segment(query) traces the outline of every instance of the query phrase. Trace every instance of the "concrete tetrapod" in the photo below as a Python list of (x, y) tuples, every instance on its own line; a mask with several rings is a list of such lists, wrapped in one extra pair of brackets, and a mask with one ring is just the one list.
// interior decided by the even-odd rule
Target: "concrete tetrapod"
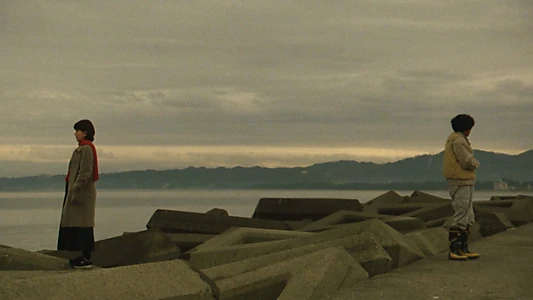
[(391, 190), (375, 198), (363, 203), (363, 212), (372, 213), (377, 213), (377, 209), (380, 207), (399, 204), (406, 202), (405, 198), (400, 195), (394, 191)]
[(11, 270), (9, 271), (18, 270), (65, 270), (70, 269), (69, 263), (67, 259), (58, 258), (43, 254), (29, 251), (23, 249), (8, 247), (10, 246), (0, 245), (0, 270)]
[(199, 274), (191, 269), (188, 264), (180, 260), (176, 260), (114, 268), (72, 272), (67, 274), (46, 276), (15, 280), (5, 282), (6, 286), (0, 287), (0, 300), (33, 300), (38, 299), (69, 300), (73, 299), (86, 300), (148, 299), (199, 300), (215, 300), (213, 289), (201, 278)]
[(474, 202), (474, 208), (475, 212), (493, 212), (502, 213), (512, 222), (514, 226), (519, 226), (533, 221), (533, 197), (525, 196), (516, 197), (511, 200), (501, 200), (479, 201)]
[(372, 276), (390, 271), (392, 267), (392, 260), (385, 250), (381, 246), (371, 233), (362, 233), (358, 235), (349, 236), (294, 248), (250, 258), (201, 270), (213, 280), (219, 280), (234, 276), (276, 263), (325, 249), (331, 247), (342, 247), (365, 269), (370, 276)]
[(249, 245), (264, 242), (287, 240), (292, 238), (312, 235), (312, 233), (293, 231), (249, 228), (242, 228), (236, 227), (230, 229), (223, 233), (208, 240), (195, 249), (200, 249), (238, 245)]
[(186, 252), (209, 240), (210, 239), (218, 236), (214, 234), (196, 234), (174, 233), (164, 233), (182, 252)]
[(408, 217), (413, 217), (418, 218), (427, 223), (433, 221), (452, 216), (454, 215), (454, 210), (450, 201), (447, 203), (432, 204), (426, 205), (422, 204), (420, 208), (411, 212), (403, 214), (401, 215)]
[[(257, 219), (218, 215), (213, 215), (200, 213), (180, 211), (159, 209), (154, 212), (146, 226), (148, 229), (153, 228), (159, 228), (166, 233), (182, 233), (205, 234), (219, 234), (233, 227), (242, 227), (287, 230), (291, 230), (295, 228), (302, 227), (308, 224), (308, 222), (289, 222)], [(301, 223), (300, 227), (297, 223)]]
[(448, 244), (448, 232), (445, 228), (441, 227), (434, 228), (430, 228), (405, 234), (404, 237), (410, 241), (414, 244), (427, 256), (432, 256), (447, 250), (449, 245)]
[(307, 219), (315, 221), (341, 210), (358, 211), (362, 211), (362, 206), (358, 199), (313, 198), (261, 198), (258, 203), (253, 214), (252, 218), (275, 220), (290, 221), (288, 220), (297, 221)]
[(513, 222), (509, 221), (504, 213), (490, 212), (481, 212), (476, 214), (475, 218), (477, 223), (479, 223), (480, 227), (480, 234), (485, 237), (501, 232), (514, 227)]
[(450, 203), (451, 199), (447, 198), (443, 198), (427, 193), (420, 191), (415, 191), (406, 199), (406, 203)]
[(424, 254), (414, 245), (405, 239), (403, 235), (381, 221), (376, 219), (373, 219), (365, 221), (339, 226), (333, 229), (324, 231), (306, 236), (297, 237), (287, 240), (249, 244), (217, 247), (211, 247), (204, 245), (199, 246), (186, 253), (182, 258), (187, 259), (197, 267), (203, 269), (215, 266), (271, 253), (337, 239), (360, 234), (364, 232), (372, 233), (374, 237), (387, 252), (393, 260), (393, 268), (406, 264), (410, 262), (424, 257)]
[(395, 216), (362, 212), (344, 211), (339, 211), (322, 219), (312, 223), (298, 230), (298, 231), (311, 232), (315, 232), (332, 229), (340, 225), (344, 225), (350, 223), (355, 223), (375, 218), (382, 221), (396, 230), (403, 233), (423, 229), (427, 227), (422, 220), (413, 217)]
[(215, 282), (220, 290), (220, 300), (252, 299), (257, 300), (314, 300), (322, 299), (344, 287), (349, 287), (360, 281), (369, 278), (366, 272), (343, 248), (329, 248), (282, 262)]
[[(150, 230), (127, 234), (98, 241), (95, 244), (95, 251), (92, 258), (94, 266), (107, 267), (113, 267), (168, 260), (175, 259), (179, 259), (181, 252), (179, 248), (159, 229), (155, 228)], [(70, 259), (79, 254), (62, 251), (51, 251), (46, 254), (58, 257), (68, 258)]]

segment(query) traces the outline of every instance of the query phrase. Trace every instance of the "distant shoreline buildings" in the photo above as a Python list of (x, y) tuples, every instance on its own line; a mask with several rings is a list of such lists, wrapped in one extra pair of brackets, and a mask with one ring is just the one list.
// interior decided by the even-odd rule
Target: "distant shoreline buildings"
[(509, 189), (509, 184), (505, 181), (502, 180), (494, 182), (494, 190), (497, 191), (508, 191)]
[(498, 180), (500, 181), (496, 181), (493, 183), (493, 187), (494, 191), (517, 191), (522, 190), (529, 191), (533, 191), (533, 184), (528, 184), (525, 186), (516, 187), (505, 180)]

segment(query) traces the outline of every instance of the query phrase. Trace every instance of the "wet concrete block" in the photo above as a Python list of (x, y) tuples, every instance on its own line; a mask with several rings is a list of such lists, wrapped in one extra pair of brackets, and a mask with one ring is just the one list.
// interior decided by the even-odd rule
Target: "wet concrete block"
[(404, 235), (407, 239), (417, 246), (426, 256), (433, 256), (444, 251), (448, 250), (448, 231), (442, 227), (438, 227), (432, 228), (425, 229), (418, 231), (412, 232)]
[(477, 221), (472, 224), (469, 229), (470, 233), (469, 237), (469, 241), (473, 241), (478, 240), (483, 238), (483, 237), (480, 231), (480, 225)]
[(0, 284), (4, 280), (9, 280), (26, 279), (45, 276), (58, 275), (76, 272), (76, 270), (69, 268), (71, 269), (59, 270), (21, 270), (23, 271), (17, 270), (0, 270)]
[(454, 210), (452, 206), (451, 202), (443, 203), (444, 202), (434, 203), (424, 203), (408, 203), (386, 206), (376, 208), (376, 210), (379, 214), (414, 217), (418, 218), (425, 222), (436, 220), (454, 215)]
[[(233, 227), (240, 227), (259, 228), (283, 230), (289, 230), (293, 229), (285, 222), (281, 221), (265, 220), (240, 217), (224, 216), (211, 215), (200, 213), (179, 211), (158, 209), (153, 214), (146, 226), (148, 229), (153, 228), (158, 228), (167, 233), (186, 233), (209, 234), (219, 234)], [(303, 226), (308, 223), (302, 223)]]
[(375, 198), (368, 201), (363, 204), (363, 212), (374, 213), (378, 213), (377, 208), (387, 206), (400, 204), (405, 202), (406, 199), (394, 191), (391, 190)]
[(366, 271), (344, 250), (340, 248), (328, 248), (323, 250), (285, 261), (215, 282), (220, 290), (220, 300), (253, 299), (303, 300), (322, 299), (344, 287), (350, 286), (369, 277)]
[(69, 263), (67, 259), (54, 257), (41, 253), (33, 252), (22, 249), (10, 247), (5, 245), (0, 245), (0, 270), (6, 271), (25, 270), (66, 270), (70, 269)]
[(358, 199), (316, 198), (261, 198), (258, 203), (253, 214), (252, 218), (275, 220), (290, 221), (311, 220), (316, 221), (326, 216), (341, 210), (358, 211), (362, 211), (362, 206)]
[[(98, 241), (95, 242), (95, 250), (92, 256), (93, 265), (106, 268), (113, 267), (130, 265), (175, 259), (179, 259), (181, 255), (181, 251), (163, 232), (158, 229), (152, 229), (139, 232), (131, 233)], [(63, 251), (51, 251), (46, 254), (69, 259), (79, 256), (79, 253), (75, 253)]]
[(412, 262), (425, 256), (417, 247), (406, 241), (402, 234), (380, 220), (374, 219), (364, 221), (340, 226), (333, 229), (316, 233), (306, 236), (296, 237), (292, 239), (241, 245), (223, 246), (219, 247), (217, 246), (211, 247), (202, 245), (184, 254), (182, 258), (187, 259), (197, 267), (203, 269), (258, 256), (304, 246), (323, 242), (359, 234), (365, 232), (373, 234), (377, 240), (393, 260), (393, 268)]
[(450, 218), (451, 217), (444, 217), (446, 218), (435, 219), (437, 220), (432, 220), (428, 222), (426, 222), (426, 226), (429, 228), (438, 227), (444, 226), (446, 223)]
[(312, 223), (313, 223), (313, 221), (308, 219), (309, 220), (295, 221), (285, 221), (286, 224), (290, 230), (297, 230), (306, 226)]
[(212, 287), (203, 280), (199, 274), (191, 269), (185, 262), (179, 260), (169, 261), (105, 269), (91, 270), (79, 270), (72, 273), (15, 280), (7, 282), (0, 289), (1, 299), (6, 300), (16, 299), (21, 300), (47, 299), (62, 300), (69, 300), (73, 299), (84, 300), (103, 299), (101, 300), (135, 299), (214, 300), (215, 298)]
[(438, 227), (434, 228), (429, 228), (424, 230), (418, 231), (439, 250), (441, 251), (445, 251), (449, 248), (448, 237), (448, 230), (442, 227)]
[(533, 221), (533, 197), (524, 196), (522, 197), (518, 197), (511, 200), (500, 200), (482, 201), (478, 201), (474, 202), (474, 208), (475, 212), (484, 212), (486, 213), (491, 212), (502, 213), (512, 222), (514, 226), (520, 226)]
[(213, 234), (195, 234), (173, 233), (165, 233), (166, 236), (180, 249), (182, 253), (184, 253), (198, 246), (212, 238), (218, 236)]
[(198, 246), (195, 248), (198, 250), (214, 248), (226, 246), (242, 245), (258, 243), (291, 239), (297, 237), (312, 235), (312, 233), (292, 231), (264, 229), (248, 228), (232, 228), (223, 233), (212, 238)]
[(432, 256), (436, 255), (439, 251), (436, 249), (434, 245), (429, 242), (425, 236), (410, 233), (410, 234), (405, 235), (405, 238), (410, 242), (417, 247), (423, 252), (425, 256)]
[(317, 233), (315, 238), (326, 236), (330, 238), (345, 236), (349, 234), (356, 234), (366, 232), (373, 234), (376, 239), (387, 252), (393, 261), (392, 267), (395, 268), (405, 265), (411, 262), (425, 257), (421, 250), (404, 238), (403, 234), (397, 231), (393, 228), (382, 221), (375, 219), (372, 219), (362, 222), (340, 226), (337, 228), (323, 232)]
[(476, 214), (476, 221), (480, 226), (480, 234), (484, 237), (492, 235), (501, 232), (505, 231), (510, 228), (514, 227), (512, 222), (507, 219), (506, 215), (502, 213), (486, 212), (483, 212)]
[(228, 212), (226, 210), (218, 208), (213, 208), (205, 213), (205, 214), (217, 216), (229, 216)]
[(317, 232), (332, 229), (340, 225), (359, 222), (375, 218), (380, 220), (400, 232), (404, 233), (425, 228), (427, 227), (420, 219), (416, 218), (400, 216), (394, 216), (379, 214), (360, 212), (344, 211), (340, 211), (333, 214), (297, 230), (299, 231), (310, 232)]
[(406, 200), (407, 203), (432, 203), (437, 204), (448, 203), (452, 202), (450, 198), (444, 198), (433, 195), (425, 192), (419, 191), (414, 191)]
[[(19, 299), (16, 297), (16, 293), (12, 293), (12, 289), (15, 284), (14, 281), (20, 279), (24, 279), (55, 275), (66, 274), (72, 272), (77, 272), (71, 268), (70, 270), (56, 270), (52, 271), (48, 270), (42, 271), (29, 271), (7, 270), (0, 270), (0, 299), (4, 300), (7, 299)], [(40, 297), (35, 299), (41, 299)]]
[(369, 233), (363, 233), (359, 235), (355, 235), (294, 248), (250, 258), (202, 270), (205, 274), (214, 280), (219, 280), (234, 276), (276, 263), (331, 247), (341, 247), (345, 249), (367, 272), (371, 276), (387, 272), (392, 269), (392, 260), (388, 254), (374, 237)]
[[(12, 289), (15, 284), (14, 281), (21, 279), (27, 279), (48, 276), (58, 275), (72, 273), (77, 271), (73, 269), (69, 269), (67, 270), (55, 270), (33, 271), (4, 270), (0, 270), (0, 299), (4, 300), (7, 299), (18, 299), (16, 291), (14, 294)], [(37, 299), (44, 299), (42, 298), (34, 298)]]
[(533, 199), (533, 196), (518, 194), (520, 195), (497, 196), (493, 196), (489, 199), (492, 201), (510, 200), (521, 199)]
[(95, 243), (95, 251), (93, 255), (93, 264), (102, 267), (114, 267), (153, 262), (176, 259), (180, 259), (181, 251), (163, 232), (158, 229), (152, 229), (131, 234), (100, 240)]
[(454, 210), (451, 202), (445, 203), (441, 202), (437, 204), (426, 207), (422, 207), (416, 210), (402, 215), (405, 216), (412, 217), (421, 219), (424, 222), (429, 222), (452, 216), (454, 215)]

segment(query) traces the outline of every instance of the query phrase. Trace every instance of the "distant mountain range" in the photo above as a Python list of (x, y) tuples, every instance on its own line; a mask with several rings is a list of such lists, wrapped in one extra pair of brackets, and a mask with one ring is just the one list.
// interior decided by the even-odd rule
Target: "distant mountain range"
[[(383, 164), (369, 162), (343, 161), (320, 163), (305, 167), (284, 168), (242, 167), (227, 168), (223, 167), (214, 168), (192, 167), (182, 169), (133, 171), (101, 174), (98, 189), (247, 189), (410, 189), (438, 189), (445, 188), (445, 182), (441, 173), (443, 152), (433, 155), (423, 155)], [(512, 182), (533, 183), (533, 149), (517, 155), (512, 155), (476, 150), (475, 155), (482, 164), (477, 173), (478, 188), (492, 189), (494, 181), (504, 180)], [(18, 178), (0, 178), (0, 190), (47, 190), (64, 188), (64, 175), (42, 175)]]

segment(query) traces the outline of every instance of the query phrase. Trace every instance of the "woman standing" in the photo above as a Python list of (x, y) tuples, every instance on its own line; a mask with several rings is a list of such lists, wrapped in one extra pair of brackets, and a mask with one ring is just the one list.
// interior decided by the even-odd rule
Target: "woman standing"
[(72, 267), (78, 269), (92, 267), (91, 255), (94, 250), (94, 234), (96, 190), (95, 182), (99, 179), (98, 170), (98, 164), (96, 148), (92, 142), (94, 141), (95, 130), (91, 121), (87, 120), (81, 120), (74, 124), (75, 137), (79, 145), (74, 151), (70, 160), (66, 180), (66, 188), (61, 217), (58, 241), (58, 250), (77, 251), (81, 251), (81, 256), (69, 261)]

